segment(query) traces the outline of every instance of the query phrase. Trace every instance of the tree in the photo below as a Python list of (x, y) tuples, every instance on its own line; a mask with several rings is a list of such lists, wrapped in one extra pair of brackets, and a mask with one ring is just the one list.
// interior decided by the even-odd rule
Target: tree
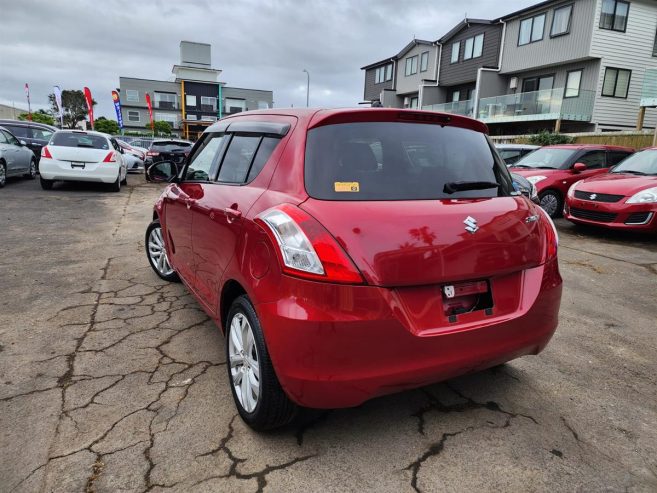
[[(61, 95), (62, 103), (64, 126), (71, 129), (75, 128), (79, 122), (85, 120), (87, 115), (87, 108), (83, 91), (79, 90), (63, 90)], [(59, 114), (54, 94), (50, 94), (48, 97), (51, 105), (53, 114)], [(91, 100), (94, 106), (97, 104), (95, 100)]]
[[(52, 115), (41, 108), (38, 112), (32, 113), (32, 121), (37, 123), (41, 123), (50, 125), (54, 125), (54, 119)], [(19, 120), (28, 120), (28, 113), (21, 113), (18, 117)]]
[(120, 130), (118, 123), (114, 120), (107, 119), (102, 116), (95, 120), (94, 129), (96, 131), (106, 133), (112, 135), (119, 134)]
[(157, 135), (164, 135), (168, 136), (172, 133), (170, 124), (164, 121), (154, 121), (153, 124), (152, 128)]

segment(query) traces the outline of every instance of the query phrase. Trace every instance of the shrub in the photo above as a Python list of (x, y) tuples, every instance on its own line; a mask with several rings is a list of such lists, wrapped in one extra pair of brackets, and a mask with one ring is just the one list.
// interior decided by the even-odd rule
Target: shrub
[(567, 135), (549, 132), (549, 131), (544, 130), (540, 132), (529, 137), (529, 144), (542, 146), (551, 145), (566, 144), (570, 144), (574, 142), (574, 138)]

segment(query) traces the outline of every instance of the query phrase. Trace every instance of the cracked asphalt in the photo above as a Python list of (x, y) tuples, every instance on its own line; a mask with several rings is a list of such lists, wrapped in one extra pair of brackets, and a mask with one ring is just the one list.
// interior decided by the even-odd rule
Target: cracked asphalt
[(149, 269), (143, 250), (143, 237), (159, 187), (145, 184), (142, 176), (129, 176), (130, 185), (115, 195), (99, 187), (71, 185), (44, 192), (35, 181), (10, 181), (0, 195), (0, 491), (36, 492), (177, 491), (535, 491), (657, 491), (657, 239), (580, 230), (562, 220), (557, 223), (561, 234), (560, 266), (565, 281), (560, 326), (550, 345), (540, 356), (526, 357), (488, 371), (420, 389), (373, 400), (356, 409), (305, 413), (294, 426), (261, 435), (249, 430), (237, 416), (228, 387), (223, 354), (223, 337), (181, 285), (164, 283)]

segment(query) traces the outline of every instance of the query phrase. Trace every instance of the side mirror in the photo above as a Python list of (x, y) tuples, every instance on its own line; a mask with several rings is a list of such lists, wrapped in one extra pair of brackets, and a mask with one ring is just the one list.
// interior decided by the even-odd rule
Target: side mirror
[(22, 140), (20, 140), (19, 143), (21, 146), (25, 146), (27, 145), (26, 141)]
[(587, 165), (583, 163), (577, 163), (573, 165), (573, 170), (575, 173), (579, 173), (584, 171), (587, 169)]
[(538, 199), (538, 195), (535, 186), (525, 178), (515, 173), (511, 173), (514, 189), (521, 194), (525, 196), (535, 203), (540, 204), (540, 200)]
[(177, 176), (179, 172), (177, 164), (171, 161), (161, 161), (150, 166), (146, 172), (150, 180), (154, 182), (172, 182)]

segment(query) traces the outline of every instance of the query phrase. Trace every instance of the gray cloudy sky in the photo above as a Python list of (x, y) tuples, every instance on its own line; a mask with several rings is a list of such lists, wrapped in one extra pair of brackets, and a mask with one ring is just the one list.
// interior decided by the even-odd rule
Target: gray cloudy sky
[(220, 79), (231, 86), (274, 90), (275, 107), (305, 106), (305, 75), (301, 70), (307, 68), (311, 75), (311, 106), (354, 106), (363, 98), (363, 74), (359, 67), (396, 53), (414, 37), (431, 40), (438, 39), (464, 17), (494, 18), (538, 2), (534, 0), (350, 0), (307, 1), (295, 0), (93, 0), (0, 0), (2, 40), (0, 44), (0, 102), (25, 106), (24, 83), (30, 83), (33, 107), (46, 107), (48, 94), (57, 83), (64, 89), (80, 89), (87, 85), (98, 103), (94, 113), (114, 118), (110, 91), (118, 86), (120, 76), (168, 80), (171, 76), (172, 65), (177, 62), (180, 39), (211, 43), (214, 67), (223, 70)]

